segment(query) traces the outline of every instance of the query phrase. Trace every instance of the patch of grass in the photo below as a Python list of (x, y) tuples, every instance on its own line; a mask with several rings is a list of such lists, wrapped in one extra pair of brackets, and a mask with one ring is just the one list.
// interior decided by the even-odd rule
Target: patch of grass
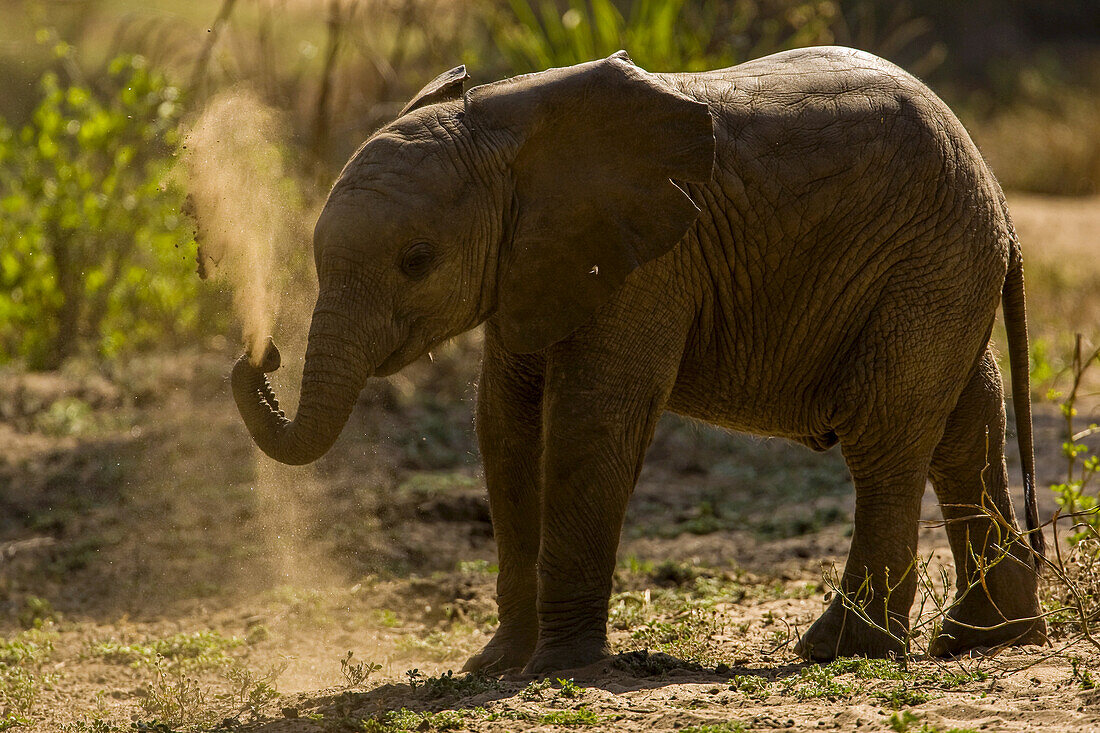
[(783, 689), (784, 694), (792, 695), (800, 700), (821, 699), (835, 700), (851, 696), (855, 691), (853, 686), (836, 679), (837, 673), (828, 667), (815, 664), (802, 668), (798, 675), (790, 677), (784, 682)]
[[(427, 497), (450, 494), (457, 488), (473, 488), (478, 486), (477, 480), (463, 472), (451, 471), (427, 471), (413, 473), (395, 489), (399, 495), (410, 495)], [(462, 461), (450, 461), (446, 464), (449, 468)], [(409, 450), (424, 450), (424, 446), (418, 446)], [(429, 427), (426, 432), (432, 433)], [(448, 443), (446, 439), (441, 443)], [(419, 443), (424, 441), (414, 441)]]
[(176, 733), (174, 727), (163, 721), (155, 719), (149, 721), (137, 721), (132, 724), (130, 730), (142, 733)]
[(0, 708), (6, 717), (0, 719), (0, 731), (30, 723), (23, 717), (32, 710), (41, 687), (47, 687), (53, 683), (55, 676), (42, 670), (52, 654), (56, 633), (43, 627), (27, 630), (10, 639), (0, 640)]
[[(783, 683), (783, 692), (804, 700), (817, 698), (838, 699), (852, 696), (863, 686), (844, 678), (850, 675), (857, 680), (880, 680), (893, 681), (897, 684), (875, 690), (870, 694), (896, 710), (905, 707), (922, 704), (932, 698), (927, 692), (918, 688), (931, 686), (941, 689), (951, 689), (970, 682), (988, 679), (988, 674), (980, 670), (944, 671), (938, 668), (926, 671), (908, 670), (897, 662), (891, 660), (850, 657), (837, 659), (825, 665), (809, 665)], [(737, 688), (731, 680), (731, 690)]]
[(929, 675), (925, 675), (923, 679), (935, 684), (943, 689), (951, 689), (959, 687), (972, 682), (979, 682), (988, 680), (989, 676), (987, 672), (979, 669), (974, 670), (967, 670), (944, 672), (937, 672)]
[[(276, 665), (258, 673), (239, 662), (229, 663), (222, 676), (229, 686), (229, 692), (211, 695), (197, 677), (193, 676), (194, 670), (184, 665), (172, 664), (160, 656), (153, 665), (155, 677), (147, 686), (144, 697), (139, 701), (142, 711), (153, 718), (154, 722), (166, 726), (212, 726), (230, 715), (235, 716), (246, 712), (257, 716), (265, 706), (281, 698), (276, 688), (276, 680), (285, 669), (285, 665)], [(147, 730), (161, 730), (154, 727)]]
[(452, 697), (467, 697), (494, 690), (500, 689), (500, 682), (496, 679), (476, 674), (455, 675), (454, 671), (449, 670), (436, 677), (425, 677), (420, 680), (421, 685), (431, 698)]
[(21, 667), (2, 667), (0, 671), (0, 704), (7, 712), (12, 726), (25, 723), (21, 715), (29, 712), (33, 706), (38, 693), (40, 681), (37, 676), (28, 669)]
[(839, 675), (850, 673), (861, 679), (903, 680), (911, 678), (912, 674), (906, 671), (896, 662), (885, 659), (873, 659), (861, 657), (848, 657), (834, 660), (824, 667), (830, 674)]
[(916, 689), (906, 683), (901, 683), (885, 690), (875, 690), (874, 696), (896, 710), (905, 707), (919, 705), (927, 702), (930, 698), (927, 694)]
[(643, 623), (647, 617), (647, 607), (650, 596), (641, 592), (627, 592), (614, 594), (611, 598), (609, 606), (609, 624), (611, 628), (623, 630), (632, 628)]
[[(966, 728), (951, 728), (946, 731), (942, 731), (938, 728), (928, 723), (922, 723), (920, 718), (909, 711), (894, 712), (886, 722), (895, 733), (977, 733), (974, 729)], [(920, 728), (913, 728), (917, 723), (921, 723)]]
[(698, 726), (689, 726), (681, 729), (681, 733), (744, 733), (748, 730), (743, 723), (735, 721), (728, 721), (719, 723), (709, 724), (705, 724)]
[(532, 714), (519, 710), (505, 710), (494, 712), (490, 712), (481, 707), (471, 709), (471, 712), (483, 718), (489, 722), (504, 720), (532, 722), (536, 719)]
[(47, 661), (53, 650), (53, 644), (57, 636), (56, 632), (49, 629), (39, 628), (33, 628), (19, 634), (12, 638), (0, 640), (0, 665), (21, 666), (29, 666), (38, 665)]
[(642, 560), (635, 555), (630, 555), (618, 564), (630, 573), (638, 575), (649, 575), (654, 569), (654, 563), (650, 560)]
[(552, 682), (549, 678), (545, 678), (539, 681), (531, 681), (519, 694), (520, 698), (526, 700), (531, 701), (540, 699), (542, 692), (548, 689), (552, 686)]
[[(125, 729), (120, 725), (98, 718), (89, 721), (78, 721), (61, 725), (61, 733), (124, 733), (124, 731), (132, 731), (136, 729), (129, 726)], [(1, 726), (0, 730), (4, 730)]]
[(729, 689), (740, 692), (755, 699), (761, 700), (765, 699), (770, 695), (769, 684), (768, 680), (763, 677), (755, 675), (736, 675), (729, 681)]
[(651, 621), (632, 632), (632, 639), (654, 649), (664, 652), (674, 657), (712, 667), (723, 661), (712, 640), (722, 633), (723, 627), (714, 608), (689, 607), (668, 621)]
[(109, 640), (91, 643), (86, 654), (99, 658), (109, 663), (128, 664), (132, 666), (155, 665), (161, 660), (192, 669), (211, 669), (226, 665), (230, 660), (227, 651), (245, 644), (246, 640), (235, 636), (227, 637), (216, 631), (206, 630), (197, 632), (177, 634), (163, 639), (127, 644)]
[(435, 713), (429, 712), (417, 712), (404, 708), (393, 711), (387, 711), (379, 716), (361, 721), (359, 730), (369, 733), (405, 733), (413, 731), (435, 731), (458, 730), (466, 727), (464, 721), (466, 711), (446, 710)]
[(277, 603), (286, 606), (286, 615), (302, 626), (328, 626), (332, 624), (332, 620), (326, 610), (326, 598), (320, 591), (296, 588), (289, 586), (282, 586), (274, 590), (274, 598)]
[(471, 561), (458, 561), (456, 568), (458, 572), (472, 574), (495, 574), (499, 573), (499, 566), (495, 563), (491, 563), (485, 560), (473, 560)]
[(477, 630), (465, 624), (455, 623), (447, 631), (439, 630), (432, 631), (423, 636), (410, 635), (404, 636), (397, 640), (396, 647), (400, 651), (416, 655), (419, 658), (427, 658), (433, 661), (442, 662), (460, 659), (468, 653), (456, 640), (459, 635), (471, 636)]
[(597, 725), (603, 721), (599, 715), (587, 707), (582, 705), (574, 709), (557, 711), (545, 714), (540, 717), (539, 722), (546, 725), (555, 725), (571, 727), (590, 726)]

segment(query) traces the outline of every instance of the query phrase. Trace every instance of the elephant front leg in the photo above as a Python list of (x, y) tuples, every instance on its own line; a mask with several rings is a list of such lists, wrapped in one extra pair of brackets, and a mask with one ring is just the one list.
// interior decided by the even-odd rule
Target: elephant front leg
[(498, 557), (497, 603), (500, 624), (494, 636), (484, 649), (466, 662), (464, 671), (493, 674), (524, 666), (532, 655), (538, 637), (536, 564), (540, 534), (540, 490), (542, 363), (538, 358), (508, 355), (501, 349), (495, 330), (486, 328), (485, 352), (477, 411), (477, 430), (484, 467)]
[[(606, 394), (600, 389), (555, 389), (549, 392), (545, 438), (542, 540), (538, 562), (538, 645), (524, 672), (541, 673), (587, 665), (609, 655), (606, 627), (613, 572), (626, 506), (635, 485), (665, 395), (658, 389), (643, 395), (635, 393), (636, 384), (625, 394)], [(608, 383), (622, 389), (618, 379)]]

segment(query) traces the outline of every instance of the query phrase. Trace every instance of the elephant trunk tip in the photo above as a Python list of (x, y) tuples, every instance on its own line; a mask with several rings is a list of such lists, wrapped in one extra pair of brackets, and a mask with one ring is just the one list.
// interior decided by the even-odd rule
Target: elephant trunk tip
[(268, 336), (263, 350), (258, 359), (250, 348), (247, 354), (248, 358), (250, 364), (264, 373), (270, 373), (278, 370), (281, 365), (281, 355), (272, 338)]

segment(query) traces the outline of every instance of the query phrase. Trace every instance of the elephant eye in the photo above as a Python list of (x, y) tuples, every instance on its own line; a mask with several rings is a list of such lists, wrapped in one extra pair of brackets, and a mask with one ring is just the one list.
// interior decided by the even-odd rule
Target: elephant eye
[(430, 242), (415, 242), (407, 247), (401, 257), (400, 266), (405, 275), (414, 280), (420, 279), (427, 275), (435, 262), (435, 248)]

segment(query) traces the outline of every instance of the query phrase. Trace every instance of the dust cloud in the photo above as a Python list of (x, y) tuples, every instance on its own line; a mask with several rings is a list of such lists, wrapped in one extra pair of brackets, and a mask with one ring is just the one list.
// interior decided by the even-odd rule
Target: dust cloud
[[(197, 225), (199, 275), (229, 287), (233, 309), (240, 322), (245, 350), (257, 364), (269, 337), (274, 336), (282, 352), (282, 368), (269, 376), (284, 408), (292, 415), (297, 407), (308, 327), (316, 292), (307, 233), (314, 213), (309, 209), (284, 156), (288, 131), (278, 114), (245, 87), (220, 93), (209, 101), (185, 138), (180, 172), (189, 195), (189, 212)], [(307, 546), (311, 512), (323, 499), (323, 488), (311, 468), (279, 465), (254, 448), (255, 520), (263, 534), (266, 558), (251, 558), (248, 562), (271, 567), (279, 584), (314, 586), (333, 575), (319, 552)]]
[(248, 89), (229, 90), (212, 98), (186, 137), (182, 162), (185, 169), (191, 212), (198, 225), (200, 247), (198, 255), (199, 274), (225, 280), (232, 287), (234, 308), (241, 322), (245, 346), (256, 365), (272, 332), (277, 303), (271, 287), (273, 262), (278, 248), (285, 247), (294, 224), (280, 186), (285, 174), (280, 142), (284, 137), (277, 115)]

